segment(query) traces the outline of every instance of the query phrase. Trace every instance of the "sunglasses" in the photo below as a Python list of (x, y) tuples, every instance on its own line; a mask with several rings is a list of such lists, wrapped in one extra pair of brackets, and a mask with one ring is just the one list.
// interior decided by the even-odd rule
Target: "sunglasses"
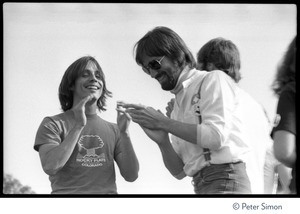
[(165, 57), (164, 55), (161, 59), (157, 60), (153, 60), (148, 63), (148, 66), (142, 66), (142, 67), (145, 73), (146, 72), (148, 74), (150, 74), (150, 69), (155, 70), (159, 70), (161, 67), (161, 62), (164, 58)]

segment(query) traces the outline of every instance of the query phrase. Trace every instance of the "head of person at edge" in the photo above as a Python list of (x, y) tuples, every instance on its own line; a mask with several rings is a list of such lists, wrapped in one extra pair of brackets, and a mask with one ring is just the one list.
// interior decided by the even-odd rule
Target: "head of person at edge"
[(170, 91), (174, 89), (178, 81), (178, 79), (181, 73), (187, 66), (191, 69), (196, 67), (196, 63), (194, 58), (192, 54), (184, 42), (175, 32), (170, 29), (166, 27), (157, 27), (149, 32), (137, 43), (135, 47), (136, 53), (136, 60), (137, 64), (141, 66), (144, 72), (145, 72), (153, 78), (154, 78), (160, 83), (162, 90)]

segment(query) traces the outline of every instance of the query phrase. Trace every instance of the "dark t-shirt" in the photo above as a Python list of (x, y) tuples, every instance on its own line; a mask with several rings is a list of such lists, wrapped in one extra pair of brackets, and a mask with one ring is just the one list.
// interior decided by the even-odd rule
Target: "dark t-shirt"
[[(282, 130), (287, 131), (295, 135), (296, 137), (296, 115), (295, 88), (295, 83), (291, 83), (291, 84), (286, 85), (280, 95), (277, 108), (277, 113), (274, 124), (274, 127), (272, 131), (272, 136), (277, 131)], [(295, 178), (296, 174), (296, 164), (295, 164), (292, 169), (292, 178), (290, 186), (291, 191), (294, 192), (296, 191), (296, 182)]]
[[(63, 168), (58, 171), (55, 175), (50, 175), (49, 177), (52, 189), (52, 194), (117, 194), (114, 161), (115, 157), (120, 153), (121, 147), (119, 146), (120, 132), (116, 124), (109, 123), (96, 115), (87, 116), (87, 123), (80, 135), (77, 143), (71, 156)], [(54, 144), (58, 145), (63, 142), (63, 141), (75, 123), (73, 113), (72, 111), (63, 112), (65, 113), (50, 117), (45, 117), (40, 126), (37, 132), (34, 148), (37, 152), (40, 145), (47, 144)]]

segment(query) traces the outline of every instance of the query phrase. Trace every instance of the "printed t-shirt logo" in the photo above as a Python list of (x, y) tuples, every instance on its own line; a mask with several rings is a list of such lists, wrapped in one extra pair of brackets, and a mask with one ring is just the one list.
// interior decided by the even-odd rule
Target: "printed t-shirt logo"
[(106, 161), (105, 153), (101, 153), (101, 149), (104, 145), (103, 141), (99, 136), (95, 135), (82, 135), (79, 140), (78, 142), (79, 148), (79, 150), (76, 161), (81, 163), (82, 166), (87, 167), (94, 167), (101, 166), (104, 164), (102, 163)]

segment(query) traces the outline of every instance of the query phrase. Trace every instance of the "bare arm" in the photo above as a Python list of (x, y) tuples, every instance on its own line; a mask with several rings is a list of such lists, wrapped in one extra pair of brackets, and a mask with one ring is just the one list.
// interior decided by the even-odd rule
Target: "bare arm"
[(139, 163), (136, 155), (133, 148), (129, 135), (125, 134), (126, 133), (121, 133), (121, 136), (120, 143), (122, 147), (122, 152), (119, 153), (116, 157), (116, 161), (121, 173), (122, 177), (127, 181), (131, 182), (135, 181), (138, 177), (139, 167)]
[(159, 127), (163, 130), (176, 136), (184, 140), (193, 144), (197, 144), (197, 124), (191, 124), (185, 123), (171, 119), (165, 117), (162, 121), (161, 125), (157, 126)]
[(116, 161), (120, 170), (121, 175), (123, 176), (125, 180), (131, 182), (135, 181), (138, 177), (139, 167), (139, 163), (133, 147), (132, 144), (129, 133), (128, 129), (131, 119), (130, 115), (123, 110), (118, 107), (117, 110), (118, 112), (117, 123), (120, 130), (120, 140), (121, 152), (116, 157)]
[(39, 154), (43, 169), (47, 175), (53, 175), (57, 173), (66, 163), (70, 157), (78, 140), (78, 138), (83, 128), (84, 127), (77, 126), (75, 125), (70, 132), (63, 142), (59, 145), (49, 144), (45, 144), (41, 146), (40, 145)]
[(43, 169), (47, 174), (52, 175), (56, 174), (66, 163), (70, 157), (73, 151), (78, 140), (79, 136), (87, 121), (85, 113), (85, 104), (92, 99), (92, 96), (88, 96), (82, 100), (75, 106), (71, 109), (74, 113), (75, 117), (75, 121), (76, 121), (74, 126), (66, 137), (63, 142), (58, 145), (54, 144), (45, 144), (39, 147), (39, 152), (40, 158), (42, 165)]
[(160, 130), (152, 130), (141, 126), (141, 127), (150, 139), (151, 139), (155, 142), (156, 142), (161, 152), (165, 166), (168, 170), (175, 178), (180, 179), (184, 178), (186, 175), (183, 170), (184, 164), (182, 160), (175, 151), (169, 139), (168, 133)]
[[(174, 150), (169, 139), (168, 133), (162, 130), (155, 129), (149, 129), (145, 127), (138, 123), (150, 139), (157, 143), (161, 152), (163, 159), (165, 167), (167, 168), (172, 175), (178, 179), (181, 179), (186, 176), (183, 170), (184, 164), (180, 157), (178, 155)], [(125, 103), (120, 104), (126, 108), (128, 107)], [(134, 122), (138, 122), (136, 120), (132, 118)], [(128, 110), (125, 111), (128, 112)], [(133, 116), (135, 116), (134, 113)]]
[(296, 144), (296, 139), (295, 135), (289, 132), (281, 130), (274, 132), (274, 149), (275, 157), (282, 163), (286, 166), (288, 167), (292, 167), (295, 163), (296, 159), (296, 147), (295, 142)]

